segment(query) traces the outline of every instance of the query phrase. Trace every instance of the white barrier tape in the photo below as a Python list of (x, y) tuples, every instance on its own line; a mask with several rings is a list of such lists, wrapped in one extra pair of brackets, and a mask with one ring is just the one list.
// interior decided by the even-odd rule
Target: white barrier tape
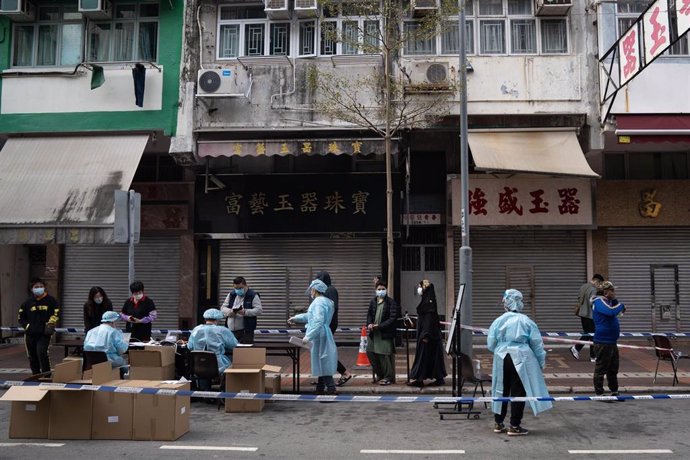
[[(348, 395), (298, 395), (255, 393), (238, 393), (165, 389), (142, 387), (128, 387), (126, 392), (144, 395), (181, 396), (188, 397), (252, 400), (289, 401), (319, 402), (326, 401), (373, 403), (455, 403), (470, 404), (496, 402), (520, 402), (541, 401), (560, 402), (593, 401), (656, 400), (690, 399), (690, 394), (661, 394), (639, 395), (599, 396), (527, 397), (476, 397), (419, 396), (369, 395), (364, 396)], [(123, 392), (124, 388), (104, 385), (88, 385), (64, 383), (57, 383), (49, 384), (37, 382), (9, 381), (0, 381), (0, 388), (14, 386), (28, 386), (49, 389), (66, 389), (105, 392)]]
[[(255, 335), (276, 335), (281, 334), (285, 335), (294, 334), (302, 334), (306, 331), (303, 329), (255, 329)], [(153, 334), (190, 334), (192, 330), (166, 329), (154, 329), (150, 332)], [(82, 328), (56, 328), (54, 332), (68, 334), (84, 334), (85, 330)], [(354, 333), (361, 334), (361, 327), (344, 327), (342, 328), (337, 328), (335, 332)], [(24, 328), (13, 326), (11, 327), (0, 327), (0, 331), (15, 332), (24, 332)]]

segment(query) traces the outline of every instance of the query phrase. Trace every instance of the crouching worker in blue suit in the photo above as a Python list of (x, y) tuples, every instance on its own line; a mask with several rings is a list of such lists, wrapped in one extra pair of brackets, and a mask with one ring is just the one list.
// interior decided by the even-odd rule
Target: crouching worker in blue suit
[[(225, 371), (232, 363), (228, 354), (237, 346), (238, 342), (236, 338), (230, 330), (223, 326), (218, 325), (219, 321), (224, 321), (224, 315), (220, 310), (213, 308), (205, 310), (203, 316), (205, 320), (205, 324), (196, 326), (191, 333), (188, 341), (187, 346), (190, 351), (209, 351), (215, 353), (217, 359), (219, 375), (222, 377)], [(200, 380), (197, 384), (200, 390), (210, 390), (210, 381)]]
[(122, 355), (128, 350), (128, 344), (124, 339), (124, 334), (114, 324), (121, 318), (117, 312), (107, 311), (102, 314), (101, 325), (88, 331), (84, 341), (84, 351), (96, 351), (105, 352), (108, 360), (111, 364), (113, 368), (119, 368), (126, 367), (127, 365)]
[[(507, 289), (503, 297), (503, 304), (506, 312), (492, 323), (487, 338), (488, 350), (494, 353), (492, 380), (492, 393), (494, 398), (509, 397), (549, 397), (542, 371), (545, 365), (546, 354), (540, 332), (536, 324), (520, 311), (524, 308), (522, 293), (513, 289)], [(511, 402), (511, 411), (510, 426), (507, 431), (509, 436), (528, 435), (528, 431), (520, 426), (526, 402)], [(495, 417), (494, 433), (506, 432), (504, 421), (507, 414), (508, 402), (493, 402), (492, 407)], [(552, 408), (552, 403), (547, 401), (529, 401), (535, 415)]]

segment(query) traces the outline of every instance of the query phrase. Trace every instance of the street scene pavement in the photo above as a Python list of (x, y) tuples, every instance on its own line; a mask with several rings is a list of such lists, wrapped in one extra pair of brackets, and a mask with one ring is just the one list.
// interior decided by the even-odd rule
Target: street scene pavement
[[(251, 414), (227, 413), (203, 402), (192, 403), (190, 432), (173, 442), (107, 441), (56, 441), (8, 439), (9, 404), (0, 404), (0, 458), (93, 458), (95, 448), (102, 459), (136, 456), (140, 458), (287, 458), (555, 458), (687, 458), (689, 442), (680, 426), (688, 426), (690, 400), (637, 400), (612, 403), (593, 401), (556, 402), (553, 409), (535, 418), (528, 409), (522, 424), (531, 431), (528, 437), (509, 437), (505, 434), (493, 434), (493, 414), (480, 403), (474, 407), (481, 412), (478, 419), (455, 414), (440, 421), (439, 411), (427, 403), (269, 402), (262, 413)], [(662, 362), (656, 384), (652, 382), (656, 363), (654, 350), (623, 349), (621, 353), (620, 392), (634, 395), (675, 393), (690, 394), (690, 368), (679, 368), (679, 384), (673, 387), (670, 363)], [(547, 343), (546, 381), (553, 396), (575, 393), (592, 395), (591, 374), (593, 367), (584, 352), (580, 360), (574, 360), (566, 344), (551, 345)], [(339, 394), (429, 394), (450, 395), (450, 375), (445, 386), (420, 389), (406, 386), (406, 362), (403, 349), (397, 349), (397, 383), (386, 387), (371, 384), (370, 368), (356, 368), (357, 347), (340, 347), (339, 352), (342, 361), (356, 376), (339, 389)], [(0, 380), (16, 380), (28, 376), (24, 346), (14, 344), (0, 346)], [(291, 386), (291, 364), (287, 358), (270, 357), (268, 362), (282, 366), (283, 390)], [(473, 357), (481, 360), (483, 372), (491, 372), (491, 354), (477, 342)], [(301, 355), (302, 392), (311, 392), (308, 353)], [(60, 362), (64, 353), (61, 347), (51, 347), (52, 363)], [(684, 352), (687, 344), (674, 342), (674, 348)], [(473, 386), (465, 385), (463, 396), (472, 395)], [(650, 345), (643, 341), (634, 341), (635, 345)]]

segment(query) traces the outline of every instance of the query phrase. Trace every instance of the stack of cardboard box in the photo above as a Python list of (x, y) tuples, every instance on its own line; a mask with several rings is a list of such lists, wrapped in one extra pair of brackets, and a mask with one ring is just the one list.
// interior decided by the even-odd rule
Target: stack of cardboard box
[[(232, 367), (225, 370), (226, 391), (236, 393), (261, 393), (266, 391), (266, 372), (280, 372), (281, 367), (266, 365), (266, 348), (234, 348)], [(225, 399), (225, 412), (259, 412), (263, 411), (265, 400)], [(276, 385), (275, 379), (271, 379), (271, 385)]]
[(157, 388), (173, 390), (189, 389), (189, 382), (169, 382), (150, 380), (119, 380), (119, 370), (112, 370), (109, 362), (93, 366), (90, 379), (83, 380), (80, 361), (69, 360), (55, 367), (53, 382), (58, 383), (77, 383), (116, 387), (116, 392), (91, 391), (37, 387), (11, 387), (0, 400), (12, 401), (9, 438), (64, 439), (175, 440), (189, 431), (190, 397), (140, 394), (134, 392), (135, 387)]

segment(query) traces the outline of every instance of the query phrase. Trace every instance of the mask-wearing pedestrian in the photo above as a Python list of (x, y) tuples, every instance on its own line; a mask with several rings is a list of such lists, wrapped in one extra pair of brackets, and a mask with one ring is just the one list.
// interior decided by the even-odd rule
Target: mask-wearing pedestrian
[(387, 290), (385, 289), (377, 289), (376, 292), (376, 296), (380, 298), (382, 298), (386, 296), (387, 294)]
[(421, 296), (423, 293), (423, 289), (421, 286), (417, 288), (417, 295)]
[(103, 297), (97, 296), (93, 298), (95, 304), (99, 305), (102, 304), (103, 300)]
[(235, 288), (234, 291), (237, 296), (242, 297), (245, 295), (245, 291), (244, 288)]
[(138, 294), (134, 294), (134, 296), (133, 296), (135, 300), (139, 301), (143, 299), (144, 295), (143, 293), (136, 293)]
[(45, 288), (43, 287), (35, 287), (31, 289), (34, 296), (38, 297), (44, 294), (45, 292)]

